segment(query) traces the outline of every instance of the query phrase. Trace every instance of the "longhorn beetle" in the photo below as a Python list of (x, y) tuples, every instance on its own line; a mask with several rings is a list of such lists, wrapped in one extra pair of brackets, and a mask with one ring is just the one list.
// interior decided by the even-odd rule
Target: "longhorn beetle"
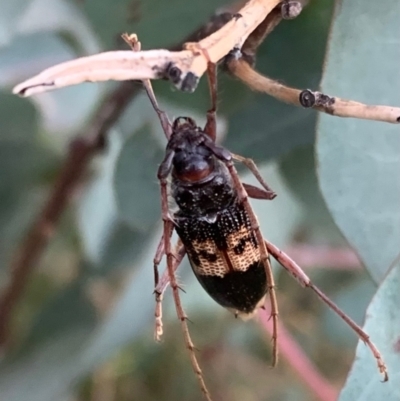
[[(189, 117), (179, 117), (171, 125), (165, 112), (159, 109), (150, 81), (143, 81), (148, 96), (159, 118), (168, 141), (164, 159), (159, 167), (157, 176), (160, 182), (163, 231), (154, 259), (155, 293), (156, 297), (155, 328), (155, 337), (158, 341), (162, 334), (162, 298), (167, 285), (171, 285), (177, 313), (194, 370), (205, 398), (211, 401), (211, 396), (205, 384), (188, 328), (186, 315), (181, 304), (175, 272), (186, 253), (194, 273), (205, 290), (215, 301), (243, 319), (251, 318), (263, 305), (268, 294), (271, 306), (273, 353), (272, 366), (277, 362), (277, 325), (278, 309), (269, 255), (273, 256), (302, 286), (311, 288), (319, 298), (344, 320), (370, 349), (377, 362), (378, 368), (383, 375), (384, 381), (388, 380), (387, 368), (379, 351), (369, 338), (368, 334), (316, 287), (295, 261), (263, 237), (256, 217), (247, 198), (272, 200), (276, 195), (262, 178), (253, 160), (234, 154), (216, 144), (216, 97), (217, 91), (216, 66), (209, 62), (208, 75), (212, 107), (207, 113), (207, 125), (202, 129)], [(262, 188), (242, 183), (234, 166), (234, 160), (242, 162), (255, 176)], [(165, 254), (168, 268), (160, 280), (157, 268)], [(140, 45), (135, 35), (123, 36), (134, 51)], [(171, 237), (175, 229), (180, 238), (174, 252), (171, 246)], [(168, 202), (169, 191), (177, 206), (177, 210), (171, 213)], [(169, 69), (178, 67), (167, 66), (167, 75)], [(169, 186), (168, 179), (171, 175), (171, 182)]]

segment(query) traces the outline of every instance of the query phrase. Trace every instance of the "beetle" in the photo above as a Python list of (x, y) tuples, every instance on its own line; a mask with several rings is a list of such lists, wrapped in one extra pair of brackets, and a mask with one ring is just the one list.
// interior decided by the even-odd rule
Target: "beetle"
[[(171, 125), (166, 114), (159, 109), (152, 90), (148, 90), (149, 97), (160, 119), (168, 141), (164, 158), (159, 167), (157, 176), (160, 182), (162, 216), (164, 229), (154, 260), (156, 307), (156, 326), (155, 335), (158, 340), (162, 333), (161, 304), (164, 291), (167, 285), (171, 285), (178, 317), (181, 323), (186, 345), (190, 352), (192, 364), (206, 399), (211, 400), (195, 352), (186, 321), (187, 317), (181, 304), (175, 272), (186, 253), (193, 271), (202, 286), (215, 301), (243, 319), (247, 319), (255, 315), (269, 297), (271, 308), (273, 352), (272, 365), (277, 362), (277, 327), (278, 309), (270, 260), (270, 254), (303, 286), (309, 288), (350, 326), (370, 349), (377, 362), (378, 368), (383, 375), (384, 381), (388, 380), (387, 368), (379, 351), (362, 329), (321, 291), (292, 259), (263, 237), (255, 214), (249, 202), (248, 197), (271, 200), (277, 196), (263, 179), (252, 160), (233, 154), (223, 147), (216, 144), (216, 66), (209, 63), (208, 74), (212, 105), (208, 112), (206, 125), (202, 130), (191, 117), (179, 117)], [(234, 160), (241, 162), (250, 169), (262, 188), (242, 183), (234, 165)], [(158, 265), (165, 254), (167, 262), (167, 271), (159, 280)], [(174, 252), (171, 246), (171, 236), (175, 229), (180, 239)], [(174, 199), (177, 209), (171, 213), (168, 200), (169, 196)]]
[[(259, 307), (263, 306), (268, 289), (267, 275), (270, 268), (269, 262), (262, 261), (263, 252), (257, 237), (258, 224), (248, 208), (247, 196), (243, 190), (237, 190), (230, 171), (233, 167), (231, 154), (225, 149), (216, 145), (205, 132), (201, 130), (190, 117), (180, 117), (173, 122), (172, 135), (168, 143), (165, 158), (159, 169), (158, 178), (163, 181), (171, 174), (171, 195), (179, 208), (172, 217), (174, 227), (184, 246), (194, 273), (203, 287), (212, 298), (221, 305), (233, 311), (235, 315), (246, 319), (252, 316)], [(266, 186), (264, 191), (265, 199), (272, 199), (277, 195)]]

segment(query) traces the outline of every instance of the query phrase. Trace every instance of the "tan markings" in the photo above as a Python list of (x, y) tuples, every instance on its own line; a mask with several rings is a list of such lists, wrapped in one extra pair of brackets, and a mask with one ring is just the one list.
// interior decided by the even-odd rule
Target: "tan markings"
[[(210, 239), (203, 241), (193, 241), (192, 247), (200, 262), (199, 265), (194, 264), (192, 259), (192, 265), (198, 275), (207, 275), (223, 277), (230, 271), (247, 271), (249, 267), (256, 262), (260, 261), (260, 256), (259, 247), (255, 247), (249, 237), (249, 230), (242, 226), (238, 231), (227, 236), (227, 249), (222, 251), (218, 249), (214, 241)], [(234, 248), (242, 243), (243, 250), (240, 254), (236, 254)], [(215, 255), (216, 261), (210, 261), (204, 254)]]
[(229, 257), (226, 249), (222, 250), (221, 251), (222, 255), (227, 267), (229, 272), (234, 272), (235, 270), (234, 266), (233, 266)]
[[(192, 248), (196, 252), (200, 262), (200, 265), (198, 266), (193, 263), (193, 267), (197, 274), (223, 277), (229, 272), (229, 268), (222, 253), (217, 247), (213, 240), (209, 239), (205, 241), (193, 241)], [(215, 255), (216, 260), (211, 262), (201, 253), (206, 251), (208, 254)]]
[[(249, 230), (242, 226), (239, 230), (231, 234), (227, 238), (227, 242), (228, 246), (227, 250), (227, 254), (235, 271), (246, 271), (250, 266), (256, 262), (260, 261), (260, 255), (259, 248), (254, 246), (254, 245), (249, 237)], [(240, 244), (241, 240), (245, 240), (243, 252), (239, 254), (235, 254), (234, 248)]]

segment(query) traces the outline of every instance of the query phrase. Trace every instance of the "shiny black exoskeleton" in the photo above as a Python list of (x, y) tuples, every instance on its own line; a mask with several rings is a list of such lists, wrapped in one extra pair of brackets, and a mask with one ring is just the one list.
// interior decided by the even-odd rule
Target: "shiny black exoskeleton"
[(231, 154), (225, 149), (219, 146), (189, 118), (180, 117), (174, 121), (172, 133), (166, 149), (166, 156), (159, 170), (159, 178), (166, 178), (171, 172), (172, 178), (170, 192), (178, 207), (172, 218), (176, 230), (187, 252), (193, 271), (203, 287), (215, 301), (242, 317), (251, 316), (256, 309), (264, 304), (264, 300), (267, 290), (267, 280), (264, 266), (260, 261), (260, 250), (256, 236), (251, 227), (251, 222), (245, 207), (240, 201), (227, 165), (231, 162)]

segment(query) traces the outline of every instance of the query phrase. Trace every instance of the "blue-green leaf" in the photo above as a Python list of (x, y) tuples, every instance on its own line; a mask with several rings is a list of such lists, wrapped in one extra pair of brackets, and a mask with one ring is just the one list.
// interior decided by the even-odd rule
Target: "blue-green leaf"
[[(350, 243), (356, 250), (375, 281), (380, 282), (399, 252), (400, 236), (400, 182), (399, 178), (400, 164), (400, 130), (398, 126), (377, 122), (338, 118), (320, 114), (317, 151), (319, 166), (319, 180), (321, 189), (328, 206), (337, 224)], [(371, 104), (400, 105), (400, 69), (398, 68), (400, 57), (399, 39), (400, 35), (400, 3), (396, 0), (386, 0), (378, 2), (366, 2), (362, 0), (343, 0), (337, 8), (337, 14), (332, 29), (330, 46), (326, 61), (326, 66), (322, 82), (322, 92)]]
[[(315, 113), (279, 102), (273, 98), (261, 93), (252, 93), (243, 85), (241, 98), (242, 102), (230, 117), (229, 123), (229, 134), (225, 145), (233, 151), (263, 162), (276, 158), (299, 146), (314, 143), (314, 138), (316, 118)], [(328, 0), (311, 1), (301, 15), (294, 20), (282, 22), (271, 34), (258, 51), (257, 56), (256, 68), (263, 73), (288, 85), (303, 88), (317, 86), (321, 76), (323, 59), (332, 11), (332, 2)], [(221, 93), (222, 104), (231, 102), (231, 98)]]
[(85, 0), (84, 8), (92, 24), (108, 48), (115, 48), (118, 39), (123, 32), (134, 32), (138, 34), (144, 48), (158, 48), (174, 44), (180, 41), (210, 17), (219, 6), (227, 2), (220, 0), (204, 0), (195, 4), (182, 0), (171, 0), (167, 2), (162, 0), (148, 0), (144, 2), (128, 0)]
[(0, 47), (10, 42), (14, 33), (16, 29), (17, 22), (28, 6), (29, 2), (25, 0), (2, 0), (1, 4), (0, 23)]
[(388, 368), (389, 382), (382, 383), (382, 378), (378, 372), (374, 358), (364, 343), (360, 339), (356, 352), (356, 359), (344, 388), (341, 393), (339, 401), (398, 401), (400, 397), (400, 311), (400, 257), (396, 264), (382, 283), (367, 310), (367, 315), (364, 329), (381, 352)]

